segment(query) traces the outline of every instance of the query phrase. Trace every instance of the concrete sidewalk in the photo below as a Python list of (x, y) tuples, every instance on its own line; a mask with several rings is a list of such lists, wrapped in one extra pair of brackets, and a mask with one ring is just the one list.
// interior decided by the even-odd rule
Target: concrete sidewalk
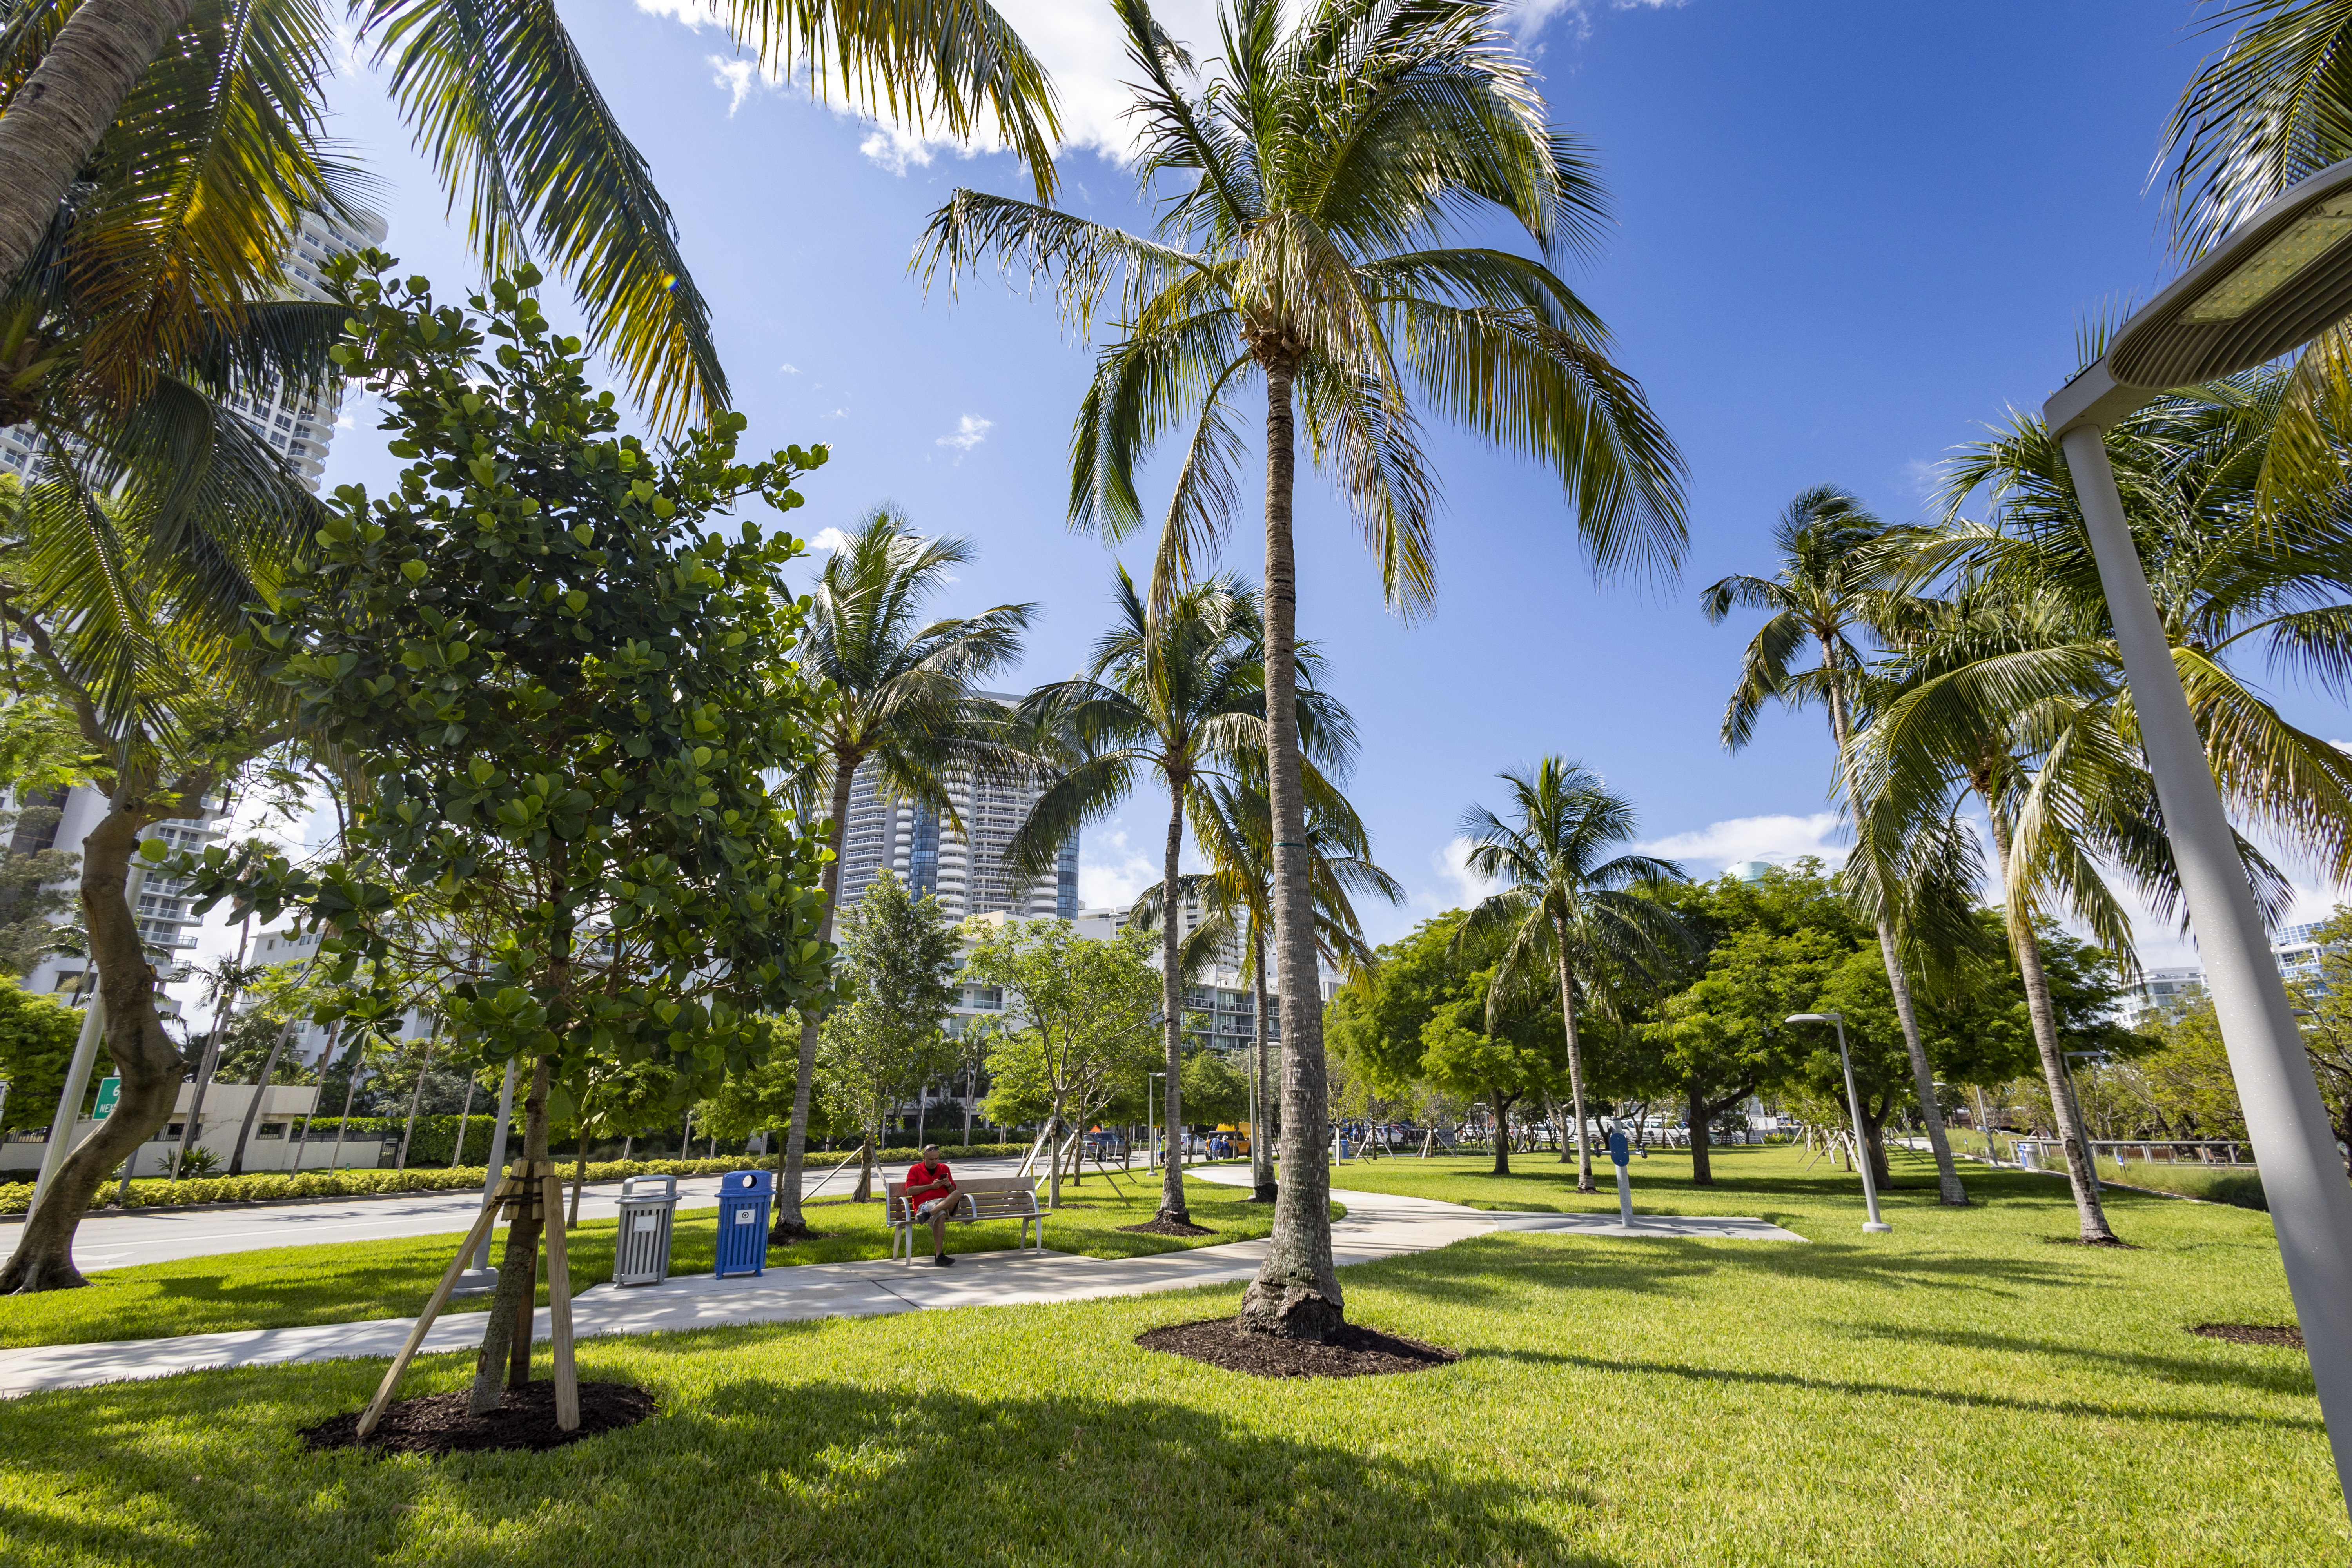
[[(777, 1267), (758, 1278), (687, 1277), (646, 1288), (591, 1287), (572, 1302), (575, 1336), (635, 1334), (833, 1317), (865, 1317), (963, 1307), (1043, 1304), (1243, 1282), (1254, 1276), (1266, 1251), (1263, 1239), (1124, 1259), (1105, 1259), (1046, 1251), (962, 1254), (954, 1268), (871, 1262)], [(33, 1348), (0, 1353), (0, 1397), (206, 1369), (394, 1355), (415, 1320), (394, 1320)], [(1499, 1229), (1721, 1239), (1804, 1239), (1760, 1220), (1648, 1216), (1630, 1233), (1611, 1215), (1487, 1213), (1430, 1199), (1340, 1190), (1332, 1194), (1349, 1212), (1333, 1227), (1334, 1260), (1341, 1267), (1429, 1250)], [(425, 1338), (425, 1352), (460, 1351), (478, 1345), (484, 1323), (479, 1312), (440, 1317)], [(1246, 1167), (1204, 1167), (1192, 1173), (1224, 1184), (1248, 1185)], [(536, 1318), (535, 1338), (547, 1338), (547, 1314)]]

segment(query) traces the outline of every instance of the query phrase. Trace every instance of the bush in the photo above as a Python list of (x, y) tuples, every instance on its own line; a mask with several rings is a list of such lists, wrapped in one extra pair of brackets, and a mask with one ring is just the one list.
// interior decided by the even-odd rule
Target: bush
[[(405, 1171), (353, 1169), (274, 1173), (179, 1181), (141, 1179), (131, 1182), (121, 1206), (125, 1209), (356, 1196), (404, 1192), (478, 1189), (487, 1182), (487, 1167), (412, 1168)], [(689, 1176), (719, 1174), (747, 1168), (773, 1169), (775, 1156), (737, 1154), (714, 1159), (589, 1162), (585, 1179), (593, 1184), (646, 1174)], [(33, 1188), (31, 1183), (0, 1184), (0, 1215), (21, 1215), (28, 1209)], [(967, 1156), (959, 1145), (947, 1150), (952, 1156), (978, 1158), (1025, 1154), (1029, 1145), (974, 1145)], [(808, 1152), (804, 1163), (808, 1169), (821, 1170), (848, 1163), (856, 1157), (854, 1151)], [(901, 1163), (907, 1152), (885, 1150), (885, 1163)], [(109, 1184), (96, 1207), (112, 1206), (114, 1187)], [(572, 1170), (567, 1163), (561, 1172), (568, 1181)]]
[(2103, 1179), (2211, 1202), (2267, 1212), (2267, 1204), (2259, 1173), (2250, 1166), (2215, 1167), (2187, 1163), (2172, 1164), (2134, 1162), (2126, 1165), (2118, 1176), (2110, 1160), (2103, 1159), (2098, 1163)]

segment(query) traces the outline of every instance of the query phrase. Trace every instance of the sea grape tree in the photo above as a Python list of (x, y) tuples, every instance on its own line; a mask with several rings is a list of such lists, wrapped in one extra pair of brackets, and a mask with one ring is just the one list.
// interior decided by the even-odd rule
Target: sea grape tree
[[(236, 893), (269, 920), (287, 908), (324, 929), (320, 963), (341, 977), (431, 966), (446, 950), (417, 936), (435, 922), (404, 918), (420, 906), (478, 936), (438, 1005), (459, 1046), (488, 1062), (519, 1058), (529, 1069), (522, 1159), (544, 1173), (551, 1111), (564, 1118), (591, 1079), (619, 1065), (655, 1064), (668, 1073), (682, 1107), (758, 1062), (772, 1037), (758, 1016), (831, 996), (832, 949), (817, 938), (822, 839), (765, 782), (803, 768), (828, 694), (803, 679), (793, 658), (806, 604), (788, 596), (778, 575), (802, 542), (726, 514), (754, 502), (782, 512), (802, 504), (793, 481), (824, 460), (824, 447), (739, 461), (743, 416), (726, 411), (656, 450), (621, 430), (613, 395), (590, 388), (579, 340), (554, 331), (533, 298), (534, 268), (496, 280), (466, 309), (436, 303), (426, 279), (389, 279), (389, 257), (338, 263), (334, 288), (351, 312), (336, 359), (383, 399), (392, 453), (409, 461), (389, 494), (339, 487), (314, 556), (249, 633), (312, 727), (357, 760), (360, 776), (340, 855), (314, 866), (275, 860), (242, 873), (212, 853), (173, 864), (215, 897)], [(511, 1225), (473, 1393), (477, 1411), (496, 1405), (516, 1323), (527, 1322), (541, 1215)]]

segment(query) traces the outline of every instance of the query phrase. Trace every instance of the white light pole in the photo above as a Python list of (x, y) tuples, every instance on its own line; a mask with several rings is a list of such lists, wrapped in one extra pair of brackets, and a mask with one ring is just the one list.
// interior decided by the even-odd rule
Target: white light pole
[(1835, 1027), (1855, 1142), (1856, 1162), (1863, 1182), (1868, 1217), (1862, 1228), (1865, 1234), (1890, 1234), (1893, 1227), (1882, 1220), (1864, 1129), (1857, 1090), (1843, 1026), (1841, 1012), (1792, 1015), (1784, 1021), (1790, 1025), (1830, 1023)]
[(2233, 837), (2148, 588), (2103, 440), (2107, 428), (2164, 391), (2239, 373), (2291, 353), (2352, 313), (2352, 160), (2334, 164), (2267, 204), (2134, 315), (2113, 338), (2105, 353), (2046, 403), (2043, 419), (2063, 447), (2095, 557), (2192, 927), (2259, 1168), (2342, 1486), (2352, 1472), (2352, 1193)]

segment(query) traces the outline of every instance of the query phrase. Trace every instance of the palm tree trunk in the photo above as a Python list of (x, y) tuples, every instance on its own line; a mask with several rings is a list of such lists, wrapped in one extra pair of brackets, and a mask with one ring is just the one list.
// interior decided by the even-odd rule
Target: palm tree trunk
[(297, 1026), (297, 1020), (289, 1018), (281, 1029), (266, 1058), (258, 1078), (257, 1089), (245, 1115), (227, 1173), (233, 1176), (243, 1174), (243, 1162), (249, 1139), (281, 1053)]
[(396, 1170), (404, 1171), (409, 1153), (422, 1094), (442, 1025), (437, 1016), (429, 1036), (416, 1082), (412, 1090), (411, 1100), (407, 1108), (403, 1137), (395, 1166)]
[(2112, 1244), (2117, 1240), (2107, 1223), (2098, 1194), (2097, 1179), (2069, 1090), (2062, 1046), (2057, 1037), (2053, 1006), (2037, 940), (2029, 921), (2015, 914), (2016, 901), (2010, 882), (2010, 829), (1998, 809), (1989, 811), (1998, 862), (1998, 869), (2011, 913), (2007, 923), (2020, 973), (2078, 1214), (2082, 1241)]
[[(803, 1011), (792, 1116), (786, 1131), (782, 1178), (779, 1184), (772, 1238), (787, 1240), (809, 1235), (801, 1205), (804, 1154), (820, 1022), (812, 1011)], [(839, 893), (841, 857), (845, 850), (847, 819), (856, 760), (836, 755), (831, 806), (835, 853), (822, 868), (823, 910), (816, 939), (822, 943), (832, 942)]]
[(1597, 1193), (1586, 1133), (1586, 1105), (1581, 1069), (1580, 1041), (1575, 1019), (1574, 987), (1568, 962), (1568, 939), (1565, 921), (1555, 915), (1556, 947), (1567, 1058), (1570, 1084), (1580, 1193)]
[(186, 0), (89, 0), (71, 12), (37, 67), (0, 115), (0, 283), (15, 280), (54, 221), (66, 193), (83, 169), (139, 79), (186, 20)]
[(1187, 780), (1181, 772), (1171, 770), (1169, 775), (1170, 817), (1164, 844), (1160, 932), (1163, 964), (1163, 1024), (1165, 1038), (1165, 1090), (1163, 1108), (1171, 1157), (1163, 1164), (1163, 1191), (1158, 1219), (1190, 1224), (1183, 1184), (1183, 1165), (1179, 1150), (1181, 1136), (1182, 981), (1178, 956), (1181, 908), (1178, 891), (1183, 826), (1182, 805)]
[[(1926, 1054), (1908, 979), (1891, 921), (1883, 906), (1875, 920), (1875, 929), (1913, 1074), (1915, 1089), (1937, 1168), (1940, 1204), (1964, 1207), (1969, 1203), (1952, 1155), (1945, 1125), (1935, 1099), (1933, 1070)], [(1851, 739), (1851, 726), (1834, 645), (1822, 641), (1824, 668), (1832, 673), (1829, 707), (1835, 746), (1843, 770)], [(1859, 795), (1850, 789), (1849, 801), (1859, 844), (1864, 806)], [(1887, 895), (1883, 878), (1880, 884), (1882, 904)]]
[(1328, 1173), (1323, 1159), (1328, 1131), (1328, 1094), (1301, 779), (1296, 667), (1297, 569), (1292, 524), (1295, 452), (1293, 395), (1296, 364), (1277, 358), (1267, 364), (1267, 480), (1265, 573), (1268, 791), (1274, 833), (1272, 897), (1279, 994), (1284, 1013), (1282, 1174), (1266, 1257), (1244, 1298), (1240, 1320), (1244, 1328), (1306, 1339), (1323, 1340), (1344, 1325), (1343, 1301), (1331, 1255)]
[(1268, 994), (1265, 934), (1254, 916), (1253, 927), (1255, 1019), (1255, 1059), (1253, 1070), (1253, 1116), (1251, 1142), (1254, 1194), (1252, 1201), (1272, 1203), (1279, 1196), (1270, 1128), (1272, 1124), (1268, 1040)]

